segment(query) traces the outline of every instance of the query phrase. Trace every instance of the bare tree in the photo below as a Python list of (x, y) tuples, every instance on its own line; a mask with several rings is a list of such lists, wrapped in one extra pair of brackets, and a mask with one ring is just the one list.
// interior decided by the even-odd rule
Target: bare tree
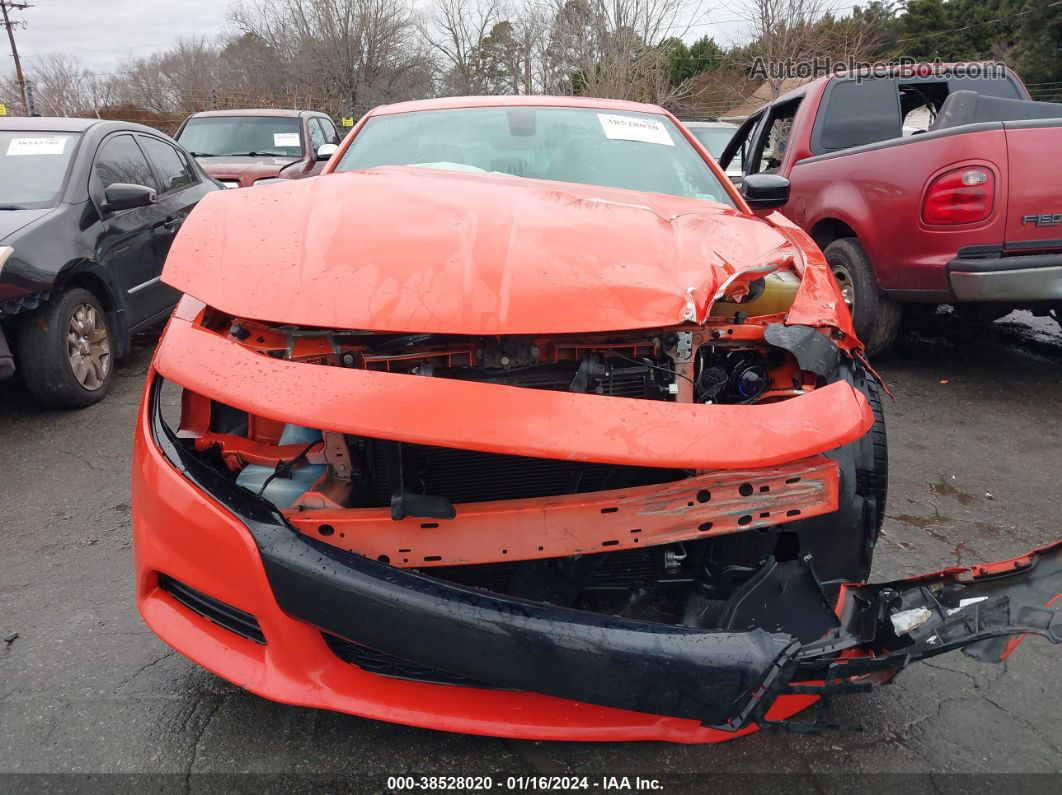
[(30, 62), (25, 69), (27, 81), (32, 84), (35, 110), (41, 115), (54, 116), (77, 116), (88, 102), (87, 97), (87, 72), (77, 59), (66, 55), (52, 54)]
[(377, 103), (409, 98), (430, 92), (430, 62), (421, 45), (411, 0), (253, 0), (235, 7), (230, 18), (241, 34), (253, 36), (288, 65), (290, 82), (301, 90), (303, 98), (313, 97), (316, 102), (330, 107), (334, 113), (361, 113)]
[(441, 89), (448, 94), (489, 94), (492, 80), (498, 66), (494, 63), (495, 49), (485, 45), (495, 27), (503, 23), (506, 11), (499, 0), (436, 0), (429, 8), (420, 29), (426, 45), (436, 53), (442, 62)]
[(766, 68), (765, 81), (769, 86), (772, 99), (780, 95), (787, 74), (780, 67), (786, 63), (811, 63), (816, 56), (826, 55), (829, 36), (828, 26), (818, 24), (835, 9), (833, 0), (743, 0), (742, 4), (733, 9), (746, 18), (748, 31), (754, 43), (749, 50), (755, 59), (748, 67)]
[(747, 20), (747, 31), (753, 42), (744, 49), (750, 59), (742, 65), (764, 78), (769, 88), (770, 98), (774, 99), (781, 93), (789, 71), (785, 65), (805, 65), (807, 72), (817, 62), (825, 66), (823, 59), (843, 63), (859, 63), (868, 60), (879, 48), (884, 38), (883, 17), (880, 13), (864, 13), (858, 8), (853, 16), (839, 18), (834, 0), (742, 0), (742, 4), (733, 8)]
[(669, 104), (675, 101), (683, 88), (671, 86), (669, 76), (671, 49), (676, 38), (683, 35), (699, 9), (697, 0), (553, 0), (555, 8), (547, 55), (551, 80), (546, 90)]

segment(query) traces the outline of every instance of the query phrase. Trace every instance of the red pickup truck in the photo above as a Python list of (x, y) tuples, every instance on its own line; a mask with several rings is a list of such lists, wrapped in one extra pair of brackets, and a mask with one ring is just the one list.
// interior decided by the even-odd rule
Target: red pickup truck
[(742, 124), (719, 160), (724, 169), (740, 153), (744, 173), (774, 173), (790, 182), (790, 197), (780, 212), (809, 232), (824, 252), (870, 356), (883, 352), (894, 342), (904, 304), (952, 304), (969, 317), (995, 319), (1020, 306), (1062, 319), (1062, 104), (1033, 102), (1017, 76), (1002, 67), (956, 64), (897, 69), (879, 77), (831, 74), (789, 92), (755, 113)]

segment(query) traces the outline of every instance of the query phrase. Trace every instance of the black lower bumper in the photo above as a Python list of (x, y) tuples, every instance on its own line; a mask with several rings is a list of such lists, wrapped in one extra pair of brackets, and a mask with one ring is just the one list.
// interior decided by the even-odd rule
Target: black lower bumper
[(260, 546), (270, 584), (281, 608), (288, 614), (366, 646), (415, 662), (506, 688), (527, 690), (601, 705), (722, 724), (743, 710), (752, 694), (776, 672), (791, 667), (798, 646), (790, 636), (764, 631), (708, 631), (625, 619), (500, 596), (452, 584), (353, 555), (277, 527), (258, 524), (250, 528)]
[(274, 597), (287, 614), (356, 644), (477, 682), (640, 712), (694, 719), (727, 730), (761, 720), (774, 699), (783, 692), (809, 692), (804, 682), (864, 678), (873, 672), (881, 682), (912, 661), (971, 644), (984, 658), (1002, 655), (1001, 647), (990, 647), (995, 638), (1034, 631), (1062, 643), (1062, 625), (1056, 610), (1045, 607), (1062, 588), (1062, 543), (1034, 554), (1025, 562), (984, 573), (948, 571), (907, 582), (846, 587), (837, 615), (826, 602), (809, 567), (799, 560), (768, 564), (737, 593), (719, 628), (710, 630), (632, 620), (507, 597), (454, 584), (348, 553), (298, 533), (268, 504), (239, 488), (183, 448), (158, 415), (158, 381), (152, 393), (153, 425), (158, 446), (176, 468), (245, 523), (258, 546)]

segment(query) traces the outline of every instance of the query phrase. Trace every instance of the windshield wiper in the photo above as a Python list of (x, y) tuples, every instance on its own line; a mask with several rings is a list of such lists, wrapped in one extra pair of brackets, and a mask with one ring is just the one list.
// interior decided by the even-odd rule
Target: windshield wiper
[(265, 152), (251, 151), (249, 152), (245, 152), (229, 153), (227, 156), (233, 157), (238, 156), (247, 156), (251, 157), (266, 156), (291, 157), (292, 155), (274, 152)]
[(14, 204), (0, 204), (0, 211), (7, 210), (21, 210), (28, 209), (23, 206)]
[(192, 151), (190, 151), (189, 154), (196, 158), (205, 157), (213, 157), (220, 156), (216, 153), (207, 153)]

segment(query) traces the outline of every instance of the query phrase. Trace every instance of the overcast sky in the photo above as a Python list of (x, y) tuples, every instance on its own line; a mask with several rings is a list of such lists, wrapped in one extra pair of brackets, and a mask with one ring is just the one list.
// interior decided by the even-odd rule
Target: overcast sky
[[(11, 11), (12, 19), (24, 20), (27, 27), (16, 29), (16, 43), (25, 67), (29, 67), (35, 57), (57, 52), (77, 56), (87, 68), (96, 71), (113, 71), (124, 57), (147, 54), (170, 47), (178, 38), (196, 36), (215, 37), (225, 26), (229, 0), (26, 0), (33, 6), (25, 11)], [(5, 72), (11, 68), (7, 38), (0, 38), (0, 51), (5, 57)]]
[[(91, 71), (113, 72), (124, 57), (166, 49), (180, 38), (200, 36), (212, 39), (225, 29), (227, 12), (232, 0), (27, 0), (33, 6), (25, 11), (11, 11), (12, 19), (26, 21), (26, 28), (16, 28), (16, 42), (25, 67), (30, 69), (35, 58), (57, 52), (75, 56)], [(718, 8), (714, 12), (701, 14), (685, 37), (689, 41), (711, 33), (720, 44), (727, 44), (740, 37), (743, 24), (734, 21), (735, 12), (708, 0), (701, 8)], [(6, 39), (0, 37), (0, 72), (11, 71), (10, 53)]]

